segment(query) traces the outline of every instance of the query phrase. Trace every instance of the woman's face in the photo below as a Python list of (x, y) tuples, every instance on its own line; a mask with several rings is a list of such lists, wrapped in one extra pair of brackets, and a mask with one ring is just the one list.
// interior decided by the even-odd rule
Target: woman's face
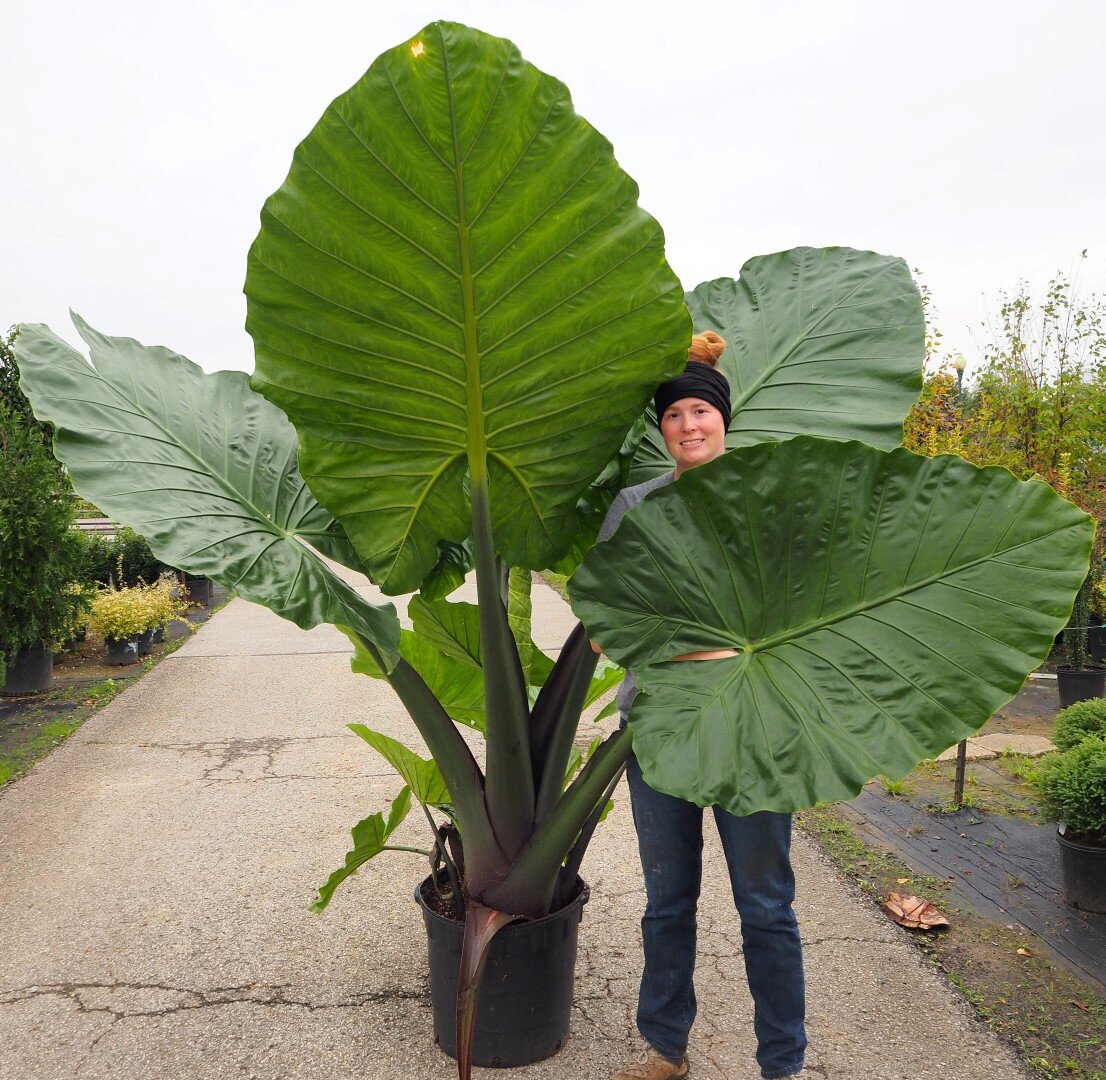
[(719, 456), (725, 449), (725, 432), (723, 415), (716, 407), (698, 398), (684, 398), (675, 402), (666, 409), (660, 421), (661, 431), (669, 452), (676, 461), (676, 476), (688, 469)]

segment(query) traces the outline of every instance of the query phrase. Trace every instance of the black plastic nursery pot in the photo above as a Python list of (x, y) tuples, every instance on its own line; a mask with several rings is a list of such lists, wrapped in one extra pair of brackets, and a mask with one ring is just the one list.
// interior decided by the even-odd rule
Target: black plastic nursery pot
[(1093, 663), (1106, 663), (1106, 628), (1099, 625), (1091, 627), (1088, 631), (1088, 653)]
[[(510, 924), (492, 938), (479, 994), (474, 1041), (474, 1065), (485, 1067), (516, 1067), (540, 1061), (555, 1054), (565, 1043), (569, 1030), (579, 926), (590, 889), (579, 880), (579, 892), (566, 907), (540, 920)], [(427, 929), (435, 1041), (446, 1054), (456, 1058), (456, 995), (463, 939), (463, 925), (432, 910), (426, 902), (433, 889), (429, 877), (416, 889), (415, 898), (421, 908)]]
[(212, 596), (212, 583), (209, 578), (187, 574), (184, 581), (188, 592), (188, 597), (191, 602), (203, 605), (210, 605)]
[(1066, 903), (1082, 911), (1097, 913), (1106, 913), (1106, 847), (1076, 842), (1067, 838), (1062, 825), (1058, 830), (1057, 837), (1060, 845), (1063, 888), (1063, 897)]
[(1060, 704), (1065, 708), (1079, 701), (1106, 697), (1106, 668), (1098, 667), (1075, 670), (1059, 667), (1057, 671), (1057, 682)]
[(35, 646), (21, 649), (7, 666), (4, 684), (0, 690), (0, 694), (7, 696), (17, 696), (43, 692), (50, 688), (52, 682), (53, 654), (52, 650), (44, 646)]
[(127, 639), (117, 639), (105, 637), (104, 642), (107, 656), (106, 661), (108, 665), (121, 666), (136, 663), (140, 658), (142, 654), (139, 637)]

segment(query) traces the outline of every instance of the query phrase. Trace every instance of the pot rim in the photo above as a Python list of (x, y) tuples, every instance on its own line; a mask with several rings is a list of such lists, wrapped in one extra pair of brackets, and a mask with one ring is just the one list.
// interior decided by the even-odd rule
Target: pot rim
[(1065, 835), (1067, 826), (1062, 823), (1057, 828), (1057, 838), (1061, 845), (1069, 848), (1096, 853), (1100, 853), (1106, 856), (1106, 841), (1100, 844), (1089, 843), (1070, 839)]
[[(529, 919), (519, 918), (503, 927), (499, 934), (509, 934), (526, 928), (543, 926), (571, 917), (573, 912), (588, 902), (590, 898), (590, 887), (578, 874), (576, 881), (579, 887), (572, 900), (562, 908), (538, 919)], [(452, 919), (442, 915), (429, 906), (424, 895), (424, 890), (428, 888), (431, 879), (429, 875), (416, 886), (414, 893), (414, 899), (425, 915), (444, 925), (463, 928), (465, 922)]]

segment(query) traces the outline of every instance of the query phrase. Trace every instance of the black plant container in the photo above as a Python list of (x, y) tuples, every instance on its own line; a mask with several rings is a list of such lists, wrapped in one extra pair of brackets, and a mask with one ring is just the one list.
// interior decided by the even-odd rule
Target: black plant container
[(1067, 838), (1062, 825), (1057, 834), (1061, 852), (1061, 865), (1063, 880), (1063, 896), (1066, 903), (1082, 911), (1097, 913), (1106, 913), (1106, 847), (1076, 842)]
[(1106, 662), (1106, 628), (1100, 625), (1095, 625), (1088, 630), (1088, 653), (1092, 662), (1100, 664)]
[(142, 655), (139, 636), (128, 639), (117, 639), (105, 637), (104, 641), (107, 655), (107, 665), (120, 666), (136, 663)]
[(53, 653), (50, 648), (43, 646), (36, 646), (21, 649), (8, 665), (4, 683), (0, 693), (6, 696), (16, 696), (40, 693), (50, 688), (52, 681)]
[(1073, 670), (1058, 666), (1057, 671), (1057, 684), (1061, 707), (1065, 708), (1079, 701), (1106, 697), (1106, 668), (1098, 667)]
[(205, 606), (210, 605), (212, 596), (212, 583), (210, 579), (202, 576), (195, 576), (190, 574), (185, 577), (185, 583), (190, 601)]
[[(473, 1060), (476, 1066), (509, 1068), (529, 1064), (552, 1056), (566, 1043), (570, 1022), (579, 925), (590, 890), (580, 881), (578, 894), (566, 907), (542, 919), (509, 925), (492, 938), (478, 999)], [(435, 1040), (445, 1053), (456, 1058), (456, 995), (463, 939), (463, 925), (434, 912), (425, 901), (432, 887), (428, 877), (415, 892), (427, 929)]]

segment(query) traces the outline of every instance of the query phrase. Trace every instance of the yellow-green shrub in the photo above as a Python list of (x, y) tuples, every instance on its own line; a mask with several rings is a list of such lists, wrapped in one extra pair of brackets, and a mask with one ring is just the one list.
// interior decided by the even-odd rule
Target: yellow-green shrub
[(182, 601), (173, 597), (168, 582), (159, 581), (156, 585), (101, 590), (92, 601), (89, 624), (106, 638), (125, 640), (138, 636), (148, 630), (164, 626), (183, 612), (185, 606)]

